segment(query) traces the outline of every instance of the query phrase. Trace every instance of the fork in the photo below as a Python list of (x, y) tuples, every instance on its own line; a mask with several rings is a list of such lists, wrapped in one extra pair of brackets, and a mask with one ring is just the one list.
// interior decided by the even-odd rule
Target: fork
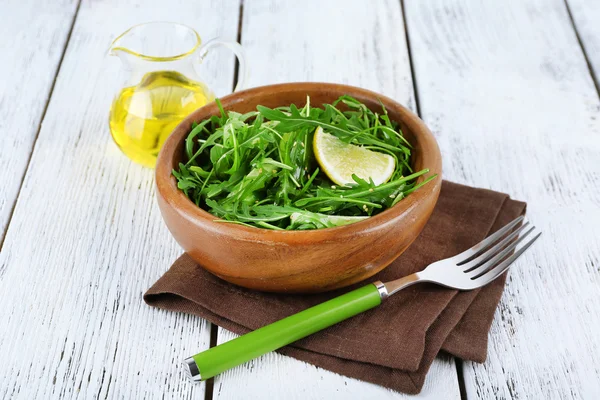
[(407, 287), (420, 282), (428, 282), (459, 290), (471, 290), (483, 287), (503, 274), (516, 259), (542, 234), (521, 216), (512, 221), (473, 247), (455, 256), (432, 263), (423, 270), (393, 281), (384, 283), (377, 281), (290, 316), (225, 343), (185, 359), (184, 364), (192, 380), (197, 381), (208, 379), (227, 370), (291, 343), (377, 306), (390, 296)]

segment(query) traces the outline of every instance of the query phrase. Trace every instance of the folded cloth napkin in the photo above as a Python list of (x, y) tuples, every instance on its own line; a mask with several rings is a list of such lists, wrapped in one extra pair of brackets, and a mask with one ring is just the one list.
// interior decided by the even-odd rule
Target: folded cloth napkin
[[(418, 393), (423, 386), (426, 374), (436, 355), (442, 350), (462, 359), (483, 362), (486, 357), (488, 332), (505, 283), (505, 275), (480, 290), (460, 292), (430, 284), (420, 284), (405, 289), (390, 297), (378, 307), (282, 348), (279, 352), (340, 374), (381, 385), (401, 392)], [(171, 267), (144, 295), (144, 300), (150, 305), (169, 310), (195, 314), (238, 334), (244, 334), (365, 284), (365, 282), (332, 292), (310, 295), (299, 295), (264, 293), (245, 289), (228, 283), (210, 274), (184, 253)], [(444, 181), (438, 202), (431, 217), (421, 234), (405, 252), (385, 269), (369, 280), (386, 282), (421, 270), (432, 262), (455, 255), (467, 249), (524, 212), (527, 204), (509, 199), (508, 195), (488, 190), (475, 188)]]

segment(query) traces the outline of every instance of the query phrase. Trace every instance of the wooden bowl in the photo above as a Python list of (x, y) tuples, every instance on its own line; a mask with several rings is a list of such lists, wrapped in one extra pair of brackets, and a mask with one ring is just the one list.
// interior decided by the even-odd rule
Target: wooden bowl
[(212, 103), (195, 111), (177, 126), (162, 148), (156, 166), (156, 181), (159, 206), (166, 224), (174, 237), (187, 253), (204, 268), (222, 279), (247, 288), (273, 292), (321, 292), (346, 286), (370, 277), (385, 267), (406, 250), (419, 234), (432, 213), (441, 188), (441, 155), (435, 139), (423, 122), (412, 112), (389, 98), (367, 90), (344, 85), (324, 83), (289, 83), (254, 88), (229, 95), (221, 100), (225, 109), (245, 113), (256, 109), (257, 104), (272, 107), (294, 104), (304, 106), (308, 94), (313, 106), (331, 103), (344, 93), (353, 96), (373, 110), (380, 111), (382, 102), (388, 111), (390, 118), (399, 123), (406, 138), (413, 146), (411, 162), (415, 171), (427, 168), (438, 177), (411, 194), (389, 209), (363, 221), (341, 227), (304, 231), (276, 231), (215, 222), (217, 218), (197, 206), (180, 191), (171, 172), (184, 157), (184, 140), (194, 123), (220, 113), (217, 106)]

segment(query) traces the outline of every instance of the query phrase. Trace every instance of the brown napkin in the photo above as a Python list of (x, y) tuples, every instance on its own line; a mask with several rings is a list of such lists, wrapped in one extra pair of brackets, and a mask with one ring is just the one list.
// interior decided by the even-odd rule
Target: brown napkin
[[(488, 332), (505, 283), (505, 275), (483, 289), (467, 292), (460, 292), (429, 284), (421, 284), (410, 287), (392, 296), (380, 306), (279, 350), (279, 352), (341, 374), (407, 393), (418, 393), (422, 388), (426, 374), (436, 355), (442, 350), (462, 359), (483, 362), (486, 357)], [(338, 291), (314, 295), (289, 295), (265, 293), (248, 290), (228, 283), (208, 273), (184, 253), (172, 266), (144, 295), (144, 300), (150, 305), (169, 310), (195, 314), (238, 334), (244, 334), (364, 284), (362, 283)], [(456, 254), (470, 247), (524, 212), (527, 204), (509, 199), (508, 195), (488, 190), (469, 187), (444, 181), (437, 205), (431, 218), (420, 235), (406, 252), (385, 269), (369, 280), (392, 280), (423, 269), (430, 263)]]

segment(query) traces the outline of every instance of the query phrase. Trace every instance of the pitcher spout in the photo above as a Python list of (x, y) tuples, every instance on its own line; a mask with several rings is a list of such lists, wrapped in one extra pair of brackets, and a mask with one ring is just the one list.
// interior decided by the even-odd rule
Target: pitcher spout
[(107, 54), (117, 56), (124, 60), (134, 58), (147, 61), (158, 62), (168, 62), (182, 59), (196, 52), (200, 46), (201, 42), (199, 34), (191, 28), (181, 24), (168, 22), (151, 22), (134, 26), (129, 29), (117, 37), (112, 43)]
[(108, 50), (108, 55), (119, 57), (124, 64), (132, 64), (135, 59), (144, 59), (143, 51), (145, 50), (143, 47), (143, 43), (140, 38), (139, 26), (134, 26), (116, 37), (111, 44)]
[(126, 36), (130, 33), (131, 29), (123, 33), (113, 40), (108, 50), (107, 54), (110, 56), (115, 56), (119, 58), (125, 67), (126, 66), (131, 65), (136, 57), (137, 57), (134, 51), (125, 46), (124, 43), (127, 39)]

